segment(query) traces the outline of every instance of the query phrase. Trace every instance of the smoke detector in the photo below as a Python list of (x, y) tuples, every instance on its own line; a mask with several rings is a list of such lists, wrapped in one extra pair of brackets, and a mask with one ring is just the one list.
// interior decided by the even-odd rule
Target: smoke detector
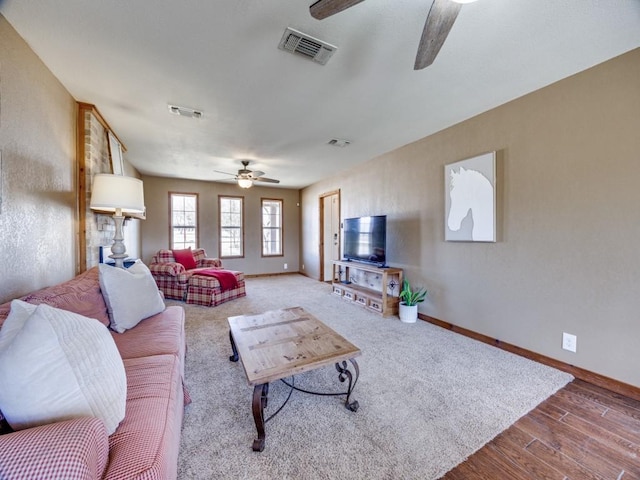
[(337, 47), (318, 39), (288, 27), (287, 27), (277, 48), (295, 54), (301, 55), (324, 66), (337, 49)]
[(172, 105), (169, 103), (168, 108), (171, 114), (188, 117), (191, 118), (195, 118), (199, 119), (203, 117), (203, 112), (200, 110), (196, 110), (191, 108)]

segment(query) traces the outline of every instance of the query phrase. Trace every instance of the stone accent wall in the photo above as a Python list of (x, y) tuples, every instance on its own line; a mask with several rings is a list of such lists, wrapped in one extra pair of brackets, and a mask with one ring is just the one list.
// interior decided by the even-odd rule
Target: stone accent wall
[(87, 188), (85, 193), (86, 199), (86, 269), (91, 268), (99, 263), (100, 246), (110, 246), (115, 232), (115, 225), (109, 215), (96, 214), (89, 208), (91, 196), (91, 188), (93, 175), (97, 173), (112, 173), (108, 147), (107, 132), (105, 128), (92, 111), (84, 111), (85, 180)]

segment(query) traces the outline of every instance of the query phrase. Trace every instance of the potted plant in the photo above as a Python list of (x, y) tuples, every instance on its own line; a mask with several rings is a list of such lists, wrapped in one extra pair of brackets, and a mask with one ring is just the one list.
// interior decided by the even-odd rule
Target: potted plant
[(402, 322), (409, 323), (415, 323), (418, 315), (418, 304), (424, 301), (428, 292), (425, 288), (420, 288), (413, 290), (408, 280), (404, 279), (399, 297), (401, 301), (399, 308), (399, 315)]

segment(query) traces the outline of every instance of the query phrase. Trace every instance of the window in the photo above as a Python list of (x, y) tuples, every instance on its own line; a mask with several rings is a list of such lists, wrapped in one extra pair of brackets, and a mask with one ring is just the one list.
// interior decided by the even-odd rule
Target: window
[(243, 257), (244, 253), (243, 230), (243, 197), (237, 197), (219, 196), (219, 203), (220, 239), (219, 237), (220, 258), (239, 257)]
[(198, 243), (198, 213), (197, 209), (198, 205), (198, 195), (185, 193), (170, 193), (170, 210), (171, 234), (170, 245), (172, 249), (196, 248)]
[(270, 199), (262, 199), (262, 256), (283, 256), (282, 233), (282, 200)]

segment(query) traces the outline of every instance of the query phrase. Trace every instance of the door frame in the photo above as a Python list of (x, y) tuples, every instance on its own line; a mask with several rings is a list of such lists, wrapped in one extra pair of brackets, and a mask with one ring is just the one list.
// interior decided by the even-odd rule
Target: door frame
[[(340, 189), (339, 189), (319, 194), (319, 277), (320, 281), (324, 281), (325, 275), (324, 276), (325, 253), (324, 236), (325, 232), (324, 225), (325, 210), (324, 205), (324, 199), (330, 196), (337, 195), (338, 207), (338, 223), (340, 228), (341, 218), (341, 198)], [(341, 232), (339, 227), (338, 229), (338, 247), (340, 252), (341, 240)]]

